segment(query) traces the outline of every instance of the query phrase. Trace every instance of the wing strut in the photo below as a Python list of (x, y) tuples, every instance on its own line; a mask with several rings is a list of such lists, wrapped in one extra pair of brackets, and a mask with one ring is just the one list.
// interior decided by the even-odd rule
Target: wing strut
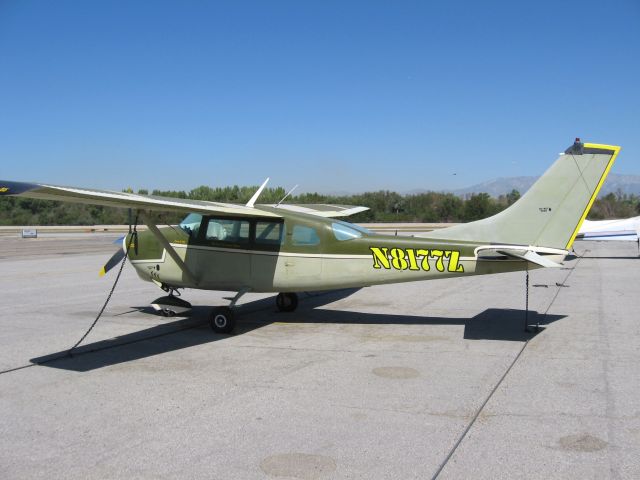
[(142, 218), (145, 224), (167, 252), (182, 271), (187, 280), (194, 285), (198, 285), (199, 283), (191, 272), (187, 266), (157, 227), (145, 214), (142, 214)]

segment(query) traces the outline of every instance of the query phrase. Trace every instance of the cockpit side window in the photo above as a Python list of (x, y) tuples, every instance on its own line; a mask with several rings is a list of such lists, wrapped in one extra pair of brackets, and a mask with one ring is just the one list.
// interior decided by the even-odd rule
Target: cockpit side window
[(202, 223), (202, 215), (194, 213), (190, 213), (179, 225), (180, 228), (189, 235), (189, 237), (193, 239), (197, 238), (201, 223)]

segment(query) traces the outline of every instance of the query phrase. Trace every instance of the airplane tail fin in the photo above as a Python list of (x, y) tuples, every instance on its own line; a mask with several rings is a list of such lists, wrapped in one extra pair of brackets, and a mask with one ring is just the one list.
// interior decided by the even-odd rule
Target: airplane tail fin
[(528, 245), (569, 250), (598, 193), (608, 174), (613, 163), (621, 147), (600, 144), (582, 143), (577, 138), (575, 143), (562, 154), (556, 161), (521, 198), (507, 209), (489, 218), (428, 233), (429, 238), (444, 238), (452, 240), (466, 240), (491, 244), (507, 244)]

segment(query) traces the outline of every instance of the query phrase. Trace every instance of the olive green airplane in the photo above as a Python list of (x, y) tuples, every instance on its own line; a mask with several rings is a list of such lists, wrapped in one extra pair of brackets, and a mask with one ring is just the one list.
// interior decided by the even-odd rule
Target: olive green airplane
[[(533, 268), (561, 266), (620, 149), (616, 146), (586, 143), (577, 140), (514, 205), (492, 217), (431, 232), (422, 236), (399, 236), (377, 235), (359, 226), (335, 219), (363, 211), (367, 208), (329, 205), (256, 204), (268, 178), (246, 205), (219, 203), (31, 183), (0, 181), (0, 194), (134, 209), (149, 230), (131, 233), (123, 238), (122, 247), (103, 268), (102, 274), (120, 263), (126, 255), (141, 279), (155, 283), (168, 294), (151, 303), (155, 309), (167, 315), (186, 312), (192, 305), (176, 296), (178, 289), (188, 288), (237, 292), (228, 306), (214, 308), (209, 319), (215, 332), (228, 333), (234, 329), (234, 307), (241, 296), (249, 292), (279, 292), (275, 303), (280, 311), (294, 311), (298, 303), (297, 292), (353, 288), (393, 283), (518, 271)], [(158, 227), (151, 213), (157, 211), (183, 212), (187, 215), (178, 227)]]

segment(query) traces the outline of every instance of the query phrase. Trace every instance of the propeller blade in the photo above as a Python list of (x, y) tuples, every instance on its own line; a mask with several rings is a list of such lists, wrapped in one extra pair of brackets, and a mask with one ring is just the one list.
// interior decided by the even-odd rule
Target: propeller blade
[(121, 262), (125, 255), (125, 251), (122, 249), (118, 249), (102, 268), (99, 274), (102, 277), (110, 270)]

